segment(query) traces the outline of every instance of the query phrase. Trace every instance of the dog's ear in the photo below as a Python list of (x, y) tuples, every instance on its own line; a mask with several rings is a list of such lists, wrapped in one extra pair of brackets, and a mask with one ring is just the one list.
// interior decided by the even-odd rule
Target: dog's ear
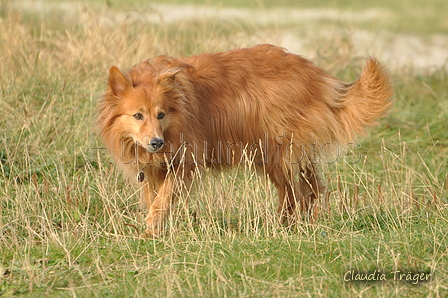
[(132, 86), (132, 82), (115, 66), (111, 66), (109, 71), (108, 88), (115, 96), (120, 97), (121, 97), (124, 91), (125, 91)]
[(179, 68), (173, 68), (166, 70), (159, 75), (156, 82), (157, 84), (160, 88), (161, 92), (168, 92), (174, 88), (175, 76), (182, 70)]

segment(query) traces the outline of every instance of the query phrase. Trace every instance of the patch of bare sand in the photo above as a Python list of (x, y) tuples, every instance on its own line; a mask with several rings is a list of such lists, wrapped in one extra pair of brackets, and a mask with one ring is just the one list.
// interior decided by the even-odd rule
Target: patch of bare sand
[[(440, 69), (444, 69), (448, 70), (448, 35), (430, 35), (425, 37), (408, 34), (401, 34), (388, 31), (374, 32), (362, 30), (333, 30), (321, 30), (317, 32), (310, 33), (284, 32), (280, 38), (276, 37), (281, 45), (296, 53), (300, 53), (311, 58), (315, 57), (319, 51), (319, 42), (330, 43), (336, 39), (334, 35), (342, 34), (345, 42), (349, 43), (349, 47), (350, 53), (346, 54), (355, 57), (376, 57), (381, 61), (386, 64), (388, 68), (394, 71), (406, 71), (426, 73), (431, 73)], [(341, 45), (336, 42), (334, 46), (337, 47)], [(318, 42), (313, 42), (317, 35)]]

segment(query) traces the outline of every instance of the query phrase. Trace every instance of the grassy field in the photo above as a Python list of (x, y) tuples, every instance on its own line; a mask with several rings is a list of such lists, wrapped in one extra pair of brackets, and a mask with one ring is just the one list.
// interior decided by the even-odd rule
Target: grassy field
[[(268, 40), (265, 36), (289, 30), (307, 30), (311, 42), (305, 46), (314, 62), (345, 81), (354, 80), (359, 73), (363, 62), (352, 51), (350, 36), (318, 35), (327, 27), (332, 32), (348, 28), (415, 33), (419, 36), (448, 33), (446, 0), (380, 2), (376, 5), (392, 13), (367, 22), (356, 20), (292, 21), (279, 24), (210, 19), (182, 19), (172, 22), (149, 22), (145, 16), (154, 10), (136, 0), (127, 6), (111, 1), (106, 6), (99, 2), (28, 2), (21, 6), (15, 2), (2, 0), (0, 5), (0, 296), (113, 297), (298, 297), (446, 297), (448, 293), (448, 98), (446, 66), (430, 71), (397, 68), (391, 69), (395, 87), (395, 105), (389, 116), (335, 161), (320, 164), (329, 189), (318, 203), (313, 221), (285, 227), (278, 224), (275, 212), (276, 193), (270, 184), (254, 174), (248, 165), (237, 171), (210, 176), (206, 174), (197, 181), (197, 191), (181, 200), (169, 223), (168, 232), (158, 239), (142, 238), (144, 215), (138, 207), (138, 189), (123, 179), (99, 141), (93, 128), (97, 98), (105, 88), (108, 67), (113, 64), (125, 69), (150, 57), (162, 54), (182, 56), (251, 45)], [(357, 1), (333, 1), (328, 5), (320, 1), (319, 9), (362, 10)], [(245, 6), (239, 1), (238, 7), (266, 10), (276, 6), (274, 1), (248, 2)], [(379, 281), (349, 281), (363, 275)], [(285, 0), (282, 5), (294, 5)]]

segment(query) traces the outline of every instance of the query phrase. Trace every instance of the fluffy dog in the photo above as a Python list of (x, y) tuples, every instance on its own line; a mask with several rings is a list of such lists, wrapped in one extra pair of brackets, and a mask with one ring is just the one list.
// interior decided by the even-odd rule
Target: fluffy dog
[(127, 177), (136, 177), (142, 184), (142, 202), (148, 207), (147, 224), (147, 233), (157, 236), (161, 233), (164, 222), (181, 190), (190, 186), (194, 173), (206, 167), (221, 170), (242, 162), (252, 162), (257, 170), (268, 177), (277, 188), (279, 198), (278, 211), (283, 221), (296, 214), (296, 208), (307, 214), (323, 188), (312, 158), (320, 148), (348, 144), (367, 127), (376, 124), (376, 120), (384, 115), (391, 106), (393, 90), (389, 76), (374, 58), (368, 59), (360, 78), (352, 83), (341, 82), (303, 57), (293, 54), (282, 48), (270, 45), (259, 45), (251, 48), (201, 55), (178, 59), (166, 56), (160, 56), (137, 65), (128, 72), (123, 73), (114, 65), (110, 69), (107, 89), (100, 100), (98, 122), (100, 134), (110, 152)]

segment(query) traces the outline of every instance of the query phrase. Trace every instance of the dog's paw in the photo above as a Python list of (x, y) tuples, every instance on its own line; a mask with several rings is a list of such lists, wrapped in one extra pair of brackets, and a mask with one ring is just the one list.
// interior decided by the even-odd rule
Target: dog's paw
[(162, 212), (154, 211), (150, 211), (146, 219), (147, 229), (145, 230), (145, 234), (150, 237), (159, 237), (162, 233), (165, 219), (166, 215)]
[(145, 238), (159, 238), (162, 232), (162, 230), (160, 229), (147, 228), (142, 235)]

